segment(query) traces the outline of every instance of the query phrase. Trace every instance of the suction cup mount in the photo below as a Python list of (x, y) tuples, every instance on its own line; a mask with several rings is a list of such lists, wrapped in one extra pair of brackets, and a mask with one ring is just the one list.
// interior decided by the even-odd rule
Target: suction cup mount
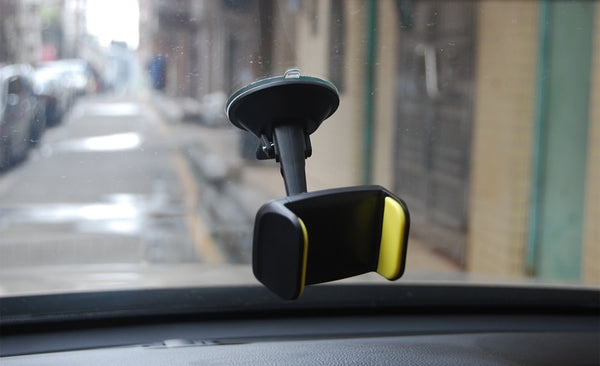
[(312, 154), (312, 150), (309, 136), (319, 127), (321, 123), (335, 112), (339, 104), (339, 95), (334, 85), (327, 81), (313, 77), (301, 76), (299, 69), (290, 69), (282, 76), (264, 79), (250, 84), (235, 92), (227, 101), (226, 110), (229, 119), (234, 125), (255, 135), (260, 141), (256, 156), (260, 159), (276, 159), (280, 164), (286, 190), (288, 196), (306, 192), (305, 159)]
[(280, 164), (288, 196), (266, 202), (257, 213), (254, 225), (252, 265), (254, 276), (275, 294), (289, 300), (299, 297), (306, 286), (336, 280), (374, 271), (389, 280), (395, 280), (404, 273), (409, 225), (408, 209), (402, 200), (380, 186), (349, 187), (306, 193), (305, 159), (311, 155), (310, 136), (324, 120), (333, 114), (339, 105), (338, 91), (331, 83), (317, 78), (301, 76), (299, 70), (291, 69), (282, 76), (257, 81), (235, 92), (227, 102), (226, 113), (234, 125), (255, 135), (259, 140), (257, 159), (276, 159)]

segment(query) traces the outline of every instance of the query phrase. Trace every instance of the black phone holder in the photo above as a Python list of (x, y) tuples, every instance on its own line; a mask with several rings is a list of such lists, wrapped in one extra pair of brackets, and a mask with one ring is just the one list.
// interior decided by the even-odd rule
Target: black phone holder
[(271, 201), (262, 206), (256, 216), (253, 241), (253, 271), (256, 278), (273, 292), (285, 299), (296, 299), (307, 285), (331, 281), (375, 271), (391, 281), (399, 278), (404, 271), (409, 224), (409, 214), (405, 203), (381, 186), (363, 186), (335, 189), (306, 193), (305, 159), (312, 154), (310, 136), (324, 120), (333, 114), (339, 105), (338, 91), (333, 84), (318, 78), (302, 76), (298, 70), (292, 68), (282, 76), (257, 81), (235, 92), (228, 100), (226, 110), (229, 119), (236, 126), (252, 133), (259, 139), (257, 159), (275, 159), (279, 162), (286, 189), (287, 197)]

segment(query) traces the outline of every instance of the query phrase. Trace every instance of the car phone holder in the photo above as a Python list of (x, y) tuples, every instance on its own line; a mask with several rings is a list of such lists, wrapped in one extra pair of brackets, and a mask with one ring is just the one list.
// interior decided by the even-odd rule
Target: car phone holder
[(301, 295), (306, 285), (328, 282), (375, 271), (389, 280), (398, 279), (404, 272), (409, 226), (409, 212), (403, 201), (381, 186), (362, 186), (331, 189), (306, 193), (305, 159), (313, 153), (309, 136), (329, 117), (335, 112), (339, 104), (338, 90), (329, 82), (318, 78), (302, 76), (298, 69), (291, 69), (281, 76), (259, 80), (236, 91), (227, 101), (226, 110), (227, 116), (234, 125), (255, 135), (260, 140), (256, 155), (258, 159), (276, 159), (279, 163), (285, 186), (287, 197), (273, 200), (263, 205), (256, 215), (253, 240), (253, 271), (256, 278), (281, 298), (294, 299)]

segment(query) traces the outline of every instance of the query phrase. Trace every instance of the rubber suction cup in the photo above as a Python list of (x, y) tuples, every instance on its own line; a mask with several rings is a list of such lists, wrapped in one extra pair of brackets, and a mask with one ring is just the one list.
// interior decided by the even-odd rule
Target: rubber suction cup
[(301, 76), (299, 70), (293, 69), (288, 71), (282, 76), (264, 79), (250, 84), (240, 89), (229, 98), (226, 105), (226, 112), (229, 119), (235, 126), (248, 131), (260, 138), (263, 135), (271, 137), (276, 127), (284, 125), (296, 125), (301, 126), (304, 133), (310, 135), (318, 128), (321, 122), (333, 114), (339, 105), (339, 96), (336, 87), (328, 81), (313, 77)]

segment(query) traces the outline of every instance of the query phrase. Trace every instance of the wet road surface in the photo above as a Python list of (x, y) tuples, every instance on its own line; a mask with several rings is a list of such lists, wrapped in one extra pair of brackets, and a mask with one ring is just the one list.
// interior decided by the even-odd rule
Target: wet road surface
[(162, 119), (146, 100), (121, 101), (103, 97), (92, 97), (78, 102), (60, 125), (47, 131), (40, 144), (22, 164), (0, 175), (0, 272), (31, 267), (68, 265), (182, 263), (220, 264), (226, 261), (226, 256), (210, 235), (201, 213), (198, 182), (183, 153), (186, 147), (196, 143), (194, 126), (179, 125), (175, 127)]

